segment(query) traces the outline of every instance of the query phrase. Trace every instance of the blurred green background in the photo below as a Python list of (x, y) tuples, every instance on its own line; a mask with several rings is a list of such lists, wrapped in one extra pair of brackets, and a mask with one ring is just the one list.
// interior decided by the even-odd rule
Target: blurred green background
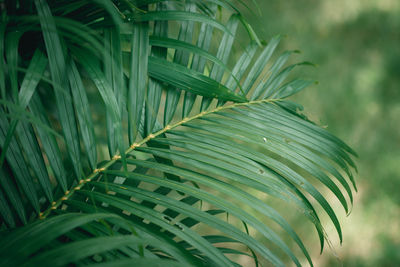
[[(333, 246), (332, 251), (327, 246), (323, 254), (319, 256), (319, 247), (314, 229), (296, 225), (303, 231), (299, 233), (304, 239), (307, 245), (312, 248), (312, 256), (317, 266), (396, 266), (400, 266), (400, 134), (399, 128), (400, 123), (400, 0), (258, 0), (262, 15), (247, 13), (247, 17), (261, 38), (267, 40), (277, 33), (287, 35), (281, 45), (281, 49), (299, 49), (303, 53), (295, 56), (295, 60), (301, 61), (306, 60), (317, 64), (318, 68), (300, 67), (297, 71), (297, 76), (318, 80), (320, 84), (307, 89), (291, 99), (304, 105), (305, 112), (313, 121), (328, 127), (329, 131), (346, 141), (359, 155), (357, 162), (359, 172), (356, 176), (358, 187), (352, 214), (347, 217), (337, 204), (337, 209), (341, 218), (344, 235), (344, 245), (340, 246), (337, 236), (328, 224), (326, 229)], [(300, 224), (301, 219), (293, 219)]]

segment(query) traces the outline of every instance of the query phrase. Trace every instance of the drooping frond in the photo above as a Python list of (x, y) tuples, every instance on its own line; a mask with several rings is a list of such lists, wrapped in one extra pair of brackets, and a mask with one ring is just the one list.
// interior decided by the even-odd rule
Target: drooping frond
[[(92, 264), (110, 266), (137, 264), (147, 265), (194, 266), (208, 265), (236, 266), (233, 255), (249, 256), (257, 263), (261, 256), (277, 267), (284, 264), (273, 248), (278, 248), (299, 267), (302, 256), (312, 265), (312, 260), (299, 235), (273, 203), (280, 201), (301, 212), (314, 225), (323, 250), (325, 234), (319, 217), (323, 211), (334, 226), (341, 242), (342, 232), (337, 215), (321, 189), (321, 184), (334, 195), (348, 214), (356, 186), (350, 169), (355, 167), (352, 157), (356, 154), (346, 144), (299, 113), (299, 105), (285, 99), (313, 83), (302, 79), (286, 80), (295, 66), (311, 64), (304, 62), (286, 65), (292, 50), (276, 56), (275, 51), (281, 38), (276, 35), (263, 46), (234, 3), (228, 0), (218, 1), (63, 1), (49, 2), (36, 0), (22, 5), (8, 3), (1, 7), (5, 15), (0, 30), (1, 71), (0, 129), (1, 161), (0, 185), (1, 251), (0, 264), (6, 266), (25, 264), (29, 266), (44, 265)], [(236, 30), (241, 26), (249, 33), (248, 44), (238, 56), (234, 52)], [(298, 247), (304, 256), (296, 255), (285, 242), (279, 232), (285, 232)], [(250, 235), (255, 230), (266, 242)]]

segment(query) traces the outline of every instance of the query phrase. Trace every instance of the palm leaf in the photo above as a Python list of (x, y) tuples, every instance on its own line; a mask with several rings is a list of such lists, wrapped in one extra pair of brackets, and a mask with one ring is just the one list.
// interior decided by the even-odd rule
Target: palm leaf
[[(4, 163), (0, 169), (1, 266), (30, 265), (62, 266), (73, 264), (104, 266), (127, 266), (132, 264), (178, 266), (237, 266), (237, 256), (252, 258), (257, 266), (260, 256), (275, 266), (284, 266), (282, 253), (298, 267), (304, 257), (312, 267), (312, 260), (305, 244), (275, 203), (279, 202), (302, 213), (315, 227), (323, 251), (325, 233), (319, 217), (325, 211), (342, 242), (342, 230), (336, 213), (327, 199), (325, 190), (334, 195), (348, 214), (353, 201), (352, 185), (356, 189), (352, 172), (354, 151), (342, 141), (298, 112), (298, 105), (285, 99), (313, 83), (299, 78), (286, 81), (295, 66), (311, 64), (304, 62), (285, 66), (293, 50), (274, 56), (280, 37), (273, 37), (264, 47), (233, 1), (226, 0), (200, 1), (94, 1), (60, 1), (48, 3), (44, 0), (36, 0), (18, 6), (8, 2), (0, 7), (8, 17), (0, 28), (0, 49), (2, 53), (0, 77), (1, 96), (0, 141)], [(235, 32), (240, 27), (247, 31), (249, 43), (232, 66), (236, 42)], [(302, 254), (293, 252), (283, 238), (282, 233), (290, 238)], [(25, 35), (32, 36), (32, 45), (25, 46)], [(262, 238), (251, 236), (255, 230)]]

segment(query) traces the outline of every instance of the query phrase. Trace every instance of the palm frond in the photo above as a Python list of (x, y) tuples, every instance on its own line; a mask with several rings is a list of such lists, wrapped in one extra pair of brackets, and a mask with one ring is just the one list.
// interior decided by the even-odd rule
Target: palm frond
[[(1, 94), (0, 134), (1, 156), (0, 185), (1, 251), (0, 264), (4, 266), (27, 265), (65, 266), (71, 264), (126, 266), (132, 264), (178, 266), (237, 266), (235, 255), (251, 257), (257, 266), (259, 256), (276, 266), (284, 266), (276, 248), (300, 267), (301, 257), (314, 265), (305, 244), (275, 204), (277, 200), (302, 213), (315, 227), (323, 251), (325, 234), (320, 218), (320, 211), (325, 212), (342, 242), (342, 230), (336, 214), (324, 193), (326, 189), (334, 195), (348, 214), (353, 201), (353, 191), (350, 184), (356, 189), (352, 172), (354, 151), (339, 139), (310, 121), (298, 111), (299, 105), (285, 99), (310, 85), (312, 81), (297, 79), (286, 81), (295, 66), (311, 64), (302, 62), (284, 66), (293, 50), (274, 56), (281, 37), (274, 37), (264, 46), (232, 0), (194, 1), (95, 1), (91, 3), (82, 0), (49, 2), (37, 0), (18, 5), (8, 2), (0, 6), (3, 16), (0, 28), (0, 84)], [(231, 67), (238, 27), (242, 27), (249, 33), (248, 44)], [(285, 233), (303, 254), (300, 258), (285, 242), (280, 232)], [(251, 236), (254, 231), (261, 235), (262, 239)]]

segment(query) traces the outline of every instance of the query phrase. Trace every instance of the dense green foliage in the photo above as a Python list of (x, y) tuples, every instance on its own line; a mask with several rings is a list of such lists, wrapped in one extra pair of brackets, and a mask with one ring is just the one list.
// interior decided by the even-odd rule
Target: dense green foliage
[[(282, 215), (288, 209), (298, 213), (315, 228), (322, 252), (325, 245), (326, 234), (320, 216), (327, 216), (341, 242), (343, 234), (338, 218), (321, 185), (334, 195), (347, 214), (351, 209), (355, 184), (352, 172), (354, 151), (342, 141), (309, 120), (301, 111), (301, 106), (286, 99), (314, 82), (291, 77), (291, 71), (298, 65), (313, 65), (307, 62), (287, 64), (289, 58), (295, 51), (275, 52), (282, 38), (278, 36), (262, 42), (239, 11), (246, 8), (246, 2), (216, 1), (54, 1), (36, 0), (32, 1), (6, 1), (1, 4), (2, 20), (0, 31), (0, 73), (1, 113), (0, 122), (1, 168), (0, 213), (1, 217), (0, 266), (89, 264), (106, 265), (235, 266), (239, 256), (280, 266), (288, 258), (297, 266), (312, 260), (301, 238)], [(237, 38), (236, 31), (246, 32), (246, 37)], [(276, 203), (286, 203), (284, 209)]]

